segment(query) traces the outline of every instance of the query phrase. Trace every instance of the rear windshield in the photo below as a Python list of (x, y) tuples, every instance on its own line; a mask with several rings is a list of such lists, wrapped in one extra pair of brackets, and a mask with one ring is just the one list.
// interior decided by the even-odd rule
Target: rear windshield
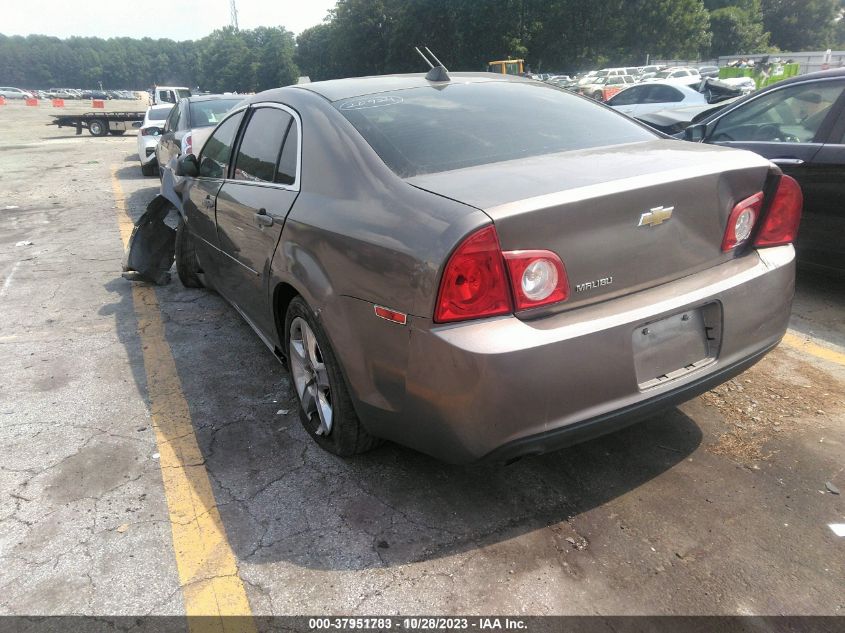
[(195, 102), (190, 102), (190, 112), (191, 128), (197, 128), (215, 125), (223, 119), (228, 111), (229, 111), (243, 99), (234, 97), (233, 99), (217, 99)]
[(165, 106), (155, 107), (150, 108), (148, 115), (149, 120), (165, 120), (172, 109), (173, 105), (169, 105)]
[(176, 89), (175, 91), (177, 95), (177, 100), (183, 98), (187, 98), (192, 96), (190, 90), (188, 89)]
[(593, 102), (546, 84), (496, 81), (398, 90), (339, 101), (332, 104), (345, 116), (392, 170), (401, 178), (547, 154), (593, 147), (651, 140), (656, 136), (628, 119)]

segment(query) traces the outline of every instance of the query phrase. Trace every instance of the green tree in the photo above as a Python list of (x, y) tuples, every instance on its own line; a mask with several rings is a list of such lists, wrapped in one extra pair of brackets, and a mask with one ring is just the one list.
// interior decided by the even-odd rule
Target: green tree
[(711, 56), (765, 52), (769, 47), (769, 34), (763, 30), (759, 6), (757, 1), (757, 12), (752, 13), (740, 6), (728, 6), (711, 10), (710, 15), (710, 29), (712, 33)]
[(833, 43), (836, 26), (835, 21), (842, 7), (841, 0), (762, 0), (762, 11), (764, 27), (771, 34), (771, 44), (784, 51), (824, 50)]
[(334, 70), (333, 57), (330, 51), (330, 42), (333, 36), (333, 26), (329, 23), (325, 23), (303, 30), (296, 39), (295, 62), (302, 74), (309, 77), (313, 82), (337, 77), (338, 73)]
[(230, 26), (216, 31), (199, 41), (200, 50), (199, 61), (199, 83), (202, 88), (214, 92), (232, 91), (239, 92), (252, 92), (255, 86), (255, 75), (251, 52), (240, 32)]
[(666, 57), (695, 58), (708, 51), (711, 43), (711, 35), (709, 29), (709, 16), (702, 0), (632, 0), (623, 3), (622, 51), (626, 54), (629, 63), (644, 62), (647, 52), (654, 56)]
[(294, 62), (295, 40), (292, 33), (281, 27), (259, 27), (254, 30), (243, 32), (248, 46), (252, 52), (255, 78), (254, 90), (259, 91), (279, 87), (296, 83), (299, 75), (299, 70)]

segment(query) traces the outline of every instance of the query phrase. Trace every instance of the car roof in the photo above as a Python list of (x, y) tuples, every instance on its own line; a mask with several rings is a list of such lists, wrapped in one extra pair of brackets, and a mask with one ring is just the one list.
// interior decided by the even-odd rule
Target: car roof
[[(332, 102), (367, 95), (390, 91), (433, 86), (441, 82), (432, 82), (426, 79), (424, 74), (419, 74), (403, 74), (387, 75), (331, 80), (290, 86), (290, 88), (309, 91), (319, 95)], [(450, 84), (479, 83), (497, 81), (510, 81), (523, 82), (531, 80), (509, 75), (485, 72), (468, 73), (460, 72), (450, 72)], [(283, 88), (260, 93), (264, 99), (275, 97), (278, 90), (287, 90)]]

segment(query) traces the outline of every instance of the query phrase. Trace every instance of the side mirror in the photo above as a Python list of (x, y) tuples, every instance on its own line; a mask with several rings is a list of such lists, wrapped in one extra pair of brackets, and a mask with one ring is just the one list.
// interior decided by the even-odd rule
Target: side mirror
[(685, 140), (693, 142), (702, 142), (706, 135), (706, 124), (695, 124), (687, 127), (684, 131), (684, 136)]
[(198, 176), (199, 172), (199, 167), (196, 156), (192, 154), (188, 154), (180, 157), (177, 161), (175, 172), (177, 176), (189, 177), (194, 178)]

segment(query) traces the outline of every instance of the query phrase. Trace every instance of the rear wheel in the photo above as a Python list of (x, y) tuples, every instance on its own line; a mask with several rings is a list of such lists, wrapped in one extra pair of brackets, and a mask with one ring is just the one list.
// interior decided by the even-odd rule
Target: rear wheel
[(300, 296), (291, 301), (285, 320), (286, 346), (291, 376), (300, 405), (300, 420), (307, 432), (323, 449), (341, 456), (349, 456), (367, 451), (379, 445), (381, 441), (368, 434), (355, 413), (339, 364), (324, 332), (306, 303)]
[(103, 136), (107, 135), (109, 131), (108, 127), (108, 123), (104, 120), (99, 119), (95, 119), (90, 122), (88, 127), (90, 135), (97, 136)]
[(175, 258), (178, 277), (183, 285), (190, 288), (199, 288), (205, 286), (200, 277), (201, 271), (196, 253), (194, 240), (192, 239), (185, 223), (184, 218), (180, 215), (179, 222), (177, 227), (175, 249)]
[(144, 176), (152, 176), (157, 175), (158, 171), (158, 167), (157, 162), (153, 160), (145, 164), (141, 164), (141, 171)]

